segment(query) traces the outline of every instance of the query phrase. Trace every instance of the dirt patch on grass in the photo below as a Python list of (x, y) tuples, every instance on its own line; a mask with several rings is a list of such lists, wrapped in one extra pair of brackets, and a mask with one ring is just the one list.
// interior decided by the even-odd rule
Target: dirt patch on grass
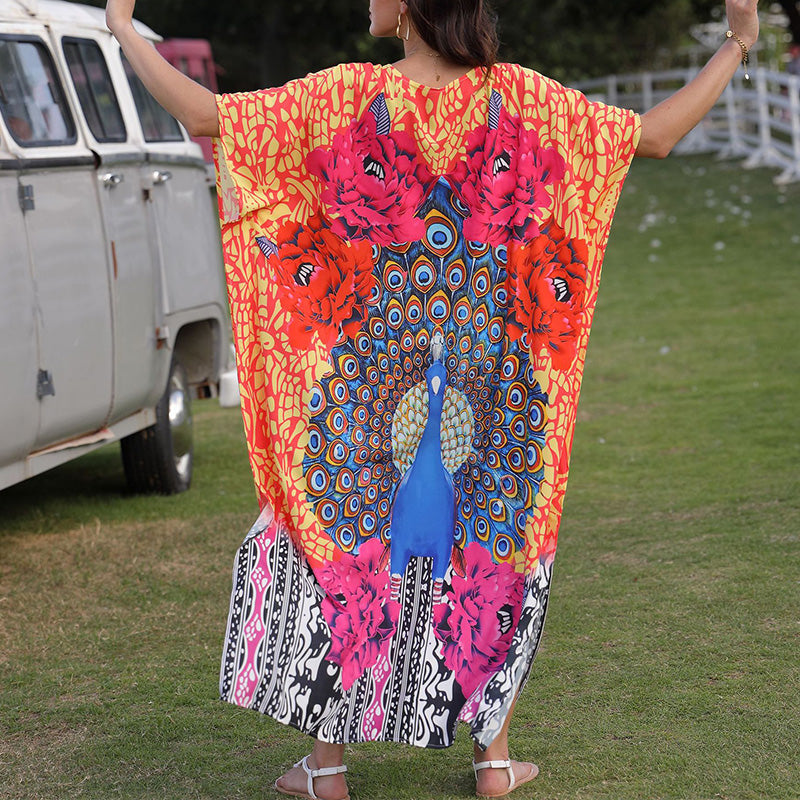
[(0, 781), (0, 798), (6, 800), (17, 799), (34, 800), (38, 798), (75, 797), (81, 779), (70, 780), (70, 775), (74, 769), (76, 756), (88, 736), (87, 728), (51, 724), (43, 727), (37, 724), (33, 725), (22, 732), (0, 736), (0, 777), (7, 769), (9, 774)]
[(24, 757), (26, 761), (33, 755), (54, 751), (69, 749), (74, 751), (86, 738), (87, 732), (86, 728), (64, 725), (47, 725), (43, 727), (39, 723), (39, 715), (33, 714), (27, 716), (23, 714), (20, 719), (31, 727), (27, 730), (0, 738), (0, 757), (4, 761)]

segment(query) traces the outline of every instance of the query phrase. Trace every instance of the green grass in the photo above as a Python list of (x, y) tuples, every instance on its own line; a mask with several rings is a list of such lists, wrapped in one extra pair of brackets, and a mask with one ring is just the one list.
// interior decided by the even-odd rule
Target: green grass
[[(589, 355), (546, 634), (512, 730), (513, 752), (537, 760), (543, 774), (518, 796), (555, 800), (738, 800), (800, 797), (799, 548), (800, 467), (798, 317), (800, 294), (800, 185), (778, 192), (768, 171), (744, 172), (739, 164), (694, 157), (635, 164), (615, 222)], [(197, 404), (198, 443), (195, 487), (174, 499), (124, 495), (117, 448), (107, 448), (0, 494), (0, 798), (271, 798), (273, 778), (308, 749), (307, 737), (265, 718), (218, 702), (216, 683), (234, 552), (257, 512), (238, 412)], [(472, 795), (469, 736), (463, 731), (455, 747), (439, 753), (378, 744), (348, 748), (353, 798), (464, 798)]]

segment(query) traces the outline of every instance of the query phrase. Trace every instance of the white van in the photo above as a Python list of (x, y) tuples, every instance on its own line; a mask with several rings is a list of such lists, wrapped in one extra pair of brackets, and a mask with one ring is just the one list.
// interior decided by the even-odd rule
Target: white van
[[(0, 490), (114, 440), (121, 440), (125, 474), (132, 489), (175, 493), (189, 487), (192, 461), (191, 396), (213, 395), (229, 350), (229, 328), (215, 199), (201, 152), (178, 123), (154, 102), (135, 76), (105, 26), (103, 10), (56, 0), (0, 0)], [(159, 37), (141, 24), (138, 29), (154, 42)]]

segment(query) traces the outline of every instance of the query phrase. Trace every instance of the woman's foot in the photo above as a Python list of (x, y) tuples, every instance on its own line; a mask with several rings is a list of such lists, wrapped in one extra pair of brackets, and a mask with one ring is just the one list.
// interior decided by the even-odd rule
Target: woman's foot
[[(479, 761), (475, 760), (476, 792), (479, 797), (503, 797), (520, 785), (534, 779), (538, 775), (539, 769), (534, 763), (503, 760), (492, 760), (484, 758)], [(490, 761), (494, 766), (488, 766)]]
[[(300, 798), (319, 798), (319, 800), (349, 800), (349, 796), (343, 768), (339, 765), (327, 764), (323, 767), (319, 767), (313, 752), (289, 770), (275, 782), (275, 789), (281, 793)], [(335, 769), (342, 770), (335, 774), (324, 774)], [(309, 791), (309, 774), (311, 774), (311, 791)], [(313, 774), (320, 770), (323, 774)]]

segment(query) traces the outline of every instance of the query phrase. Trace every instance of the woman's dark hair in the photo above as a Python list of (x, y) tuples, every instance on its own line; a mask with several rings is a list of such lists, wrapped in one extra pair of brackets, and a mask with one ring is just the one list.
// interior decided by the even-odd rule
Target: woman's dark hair
[(484, 0), (406, 0), (411, 23), (425, 43), (438, 52), (449, 62), (470, 67), (482, 66), (488, 69), (497, 61), (498, 39), (496, 28), (496, 16)]

